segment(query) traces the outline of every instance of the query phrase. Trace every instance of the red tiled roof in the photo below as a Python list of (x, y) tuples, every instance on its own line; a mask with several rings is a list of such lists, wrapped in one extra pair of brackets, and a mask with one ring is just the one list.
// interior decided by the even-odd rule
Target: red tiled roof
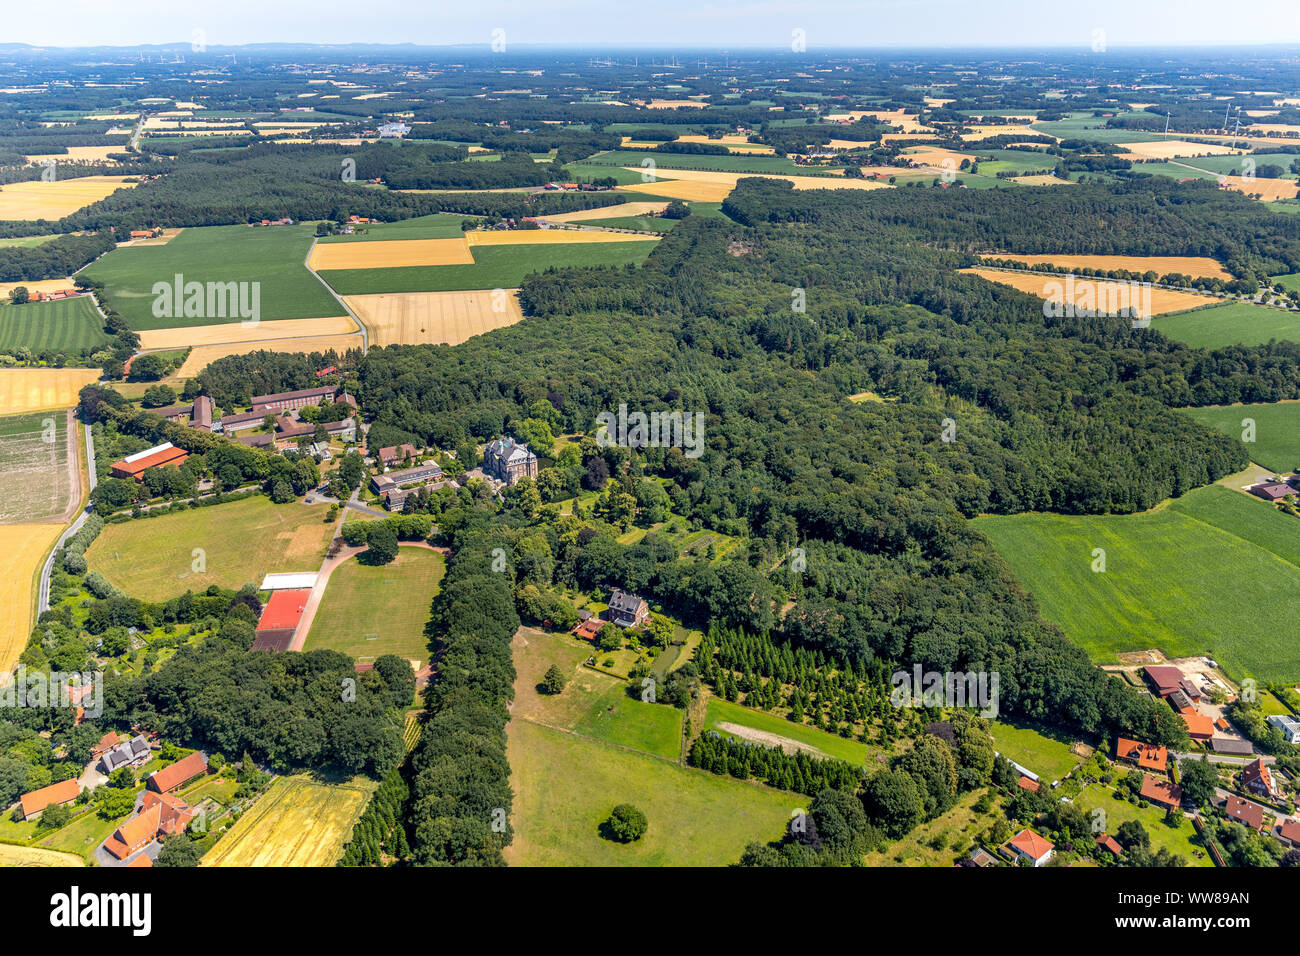
[(1164, 773), (1167, 769), (1167, 749), (1142, 742), (1120, 737), (1117, 742), (1117, 758), (1136, 762), (1139, 767), (1158, 771)]
[(153, 862), (147, 854), (141, 853), (134, 858), (131, 862), (126, 865), (129, 867), (153, 867)]
[(1116, 856), (1122, 855), (1123, 850), (1120, 844), (1114, 838), (1107, 834), (1103, 833), (1096, 837), (1096, 841), (1097, 845), (1109, 851)]
[(1235, 795), (1227, 798), (1224, 805), (1225, 813), (1230, 817), (1256, 830), (1260, 829), (1263, 824), (1264, 808), (1257, 804)]
[(1168, 780), (1157, 778), (1143, 774), (1143, 781), (1140, 791), (1140, 796), (1149, 801), (1168, 807), (1177, 807), (1181, 804), (1182, 796), (1182, 789)]
[(122, 461), (112, 464), (111, 469), (116, 476), (123, 477), (135, 477), (140, 475), (147, 469), (153, 467), (161, 467), (168, 464), (181, 464), (188, 456), (188, 452), (184, 449), (176, 447), (171, 447), (131, 462)]
[(1027, 828), (1022, 830), (1009, 841), (1010, 845), (1035, 860), (1042, 858), (1045, 854), (1054, 849), (1054, 845), (1049, 841), (1032, 830)]
[(160, 792), (167, 792), (205, 771), (207, 767), (206, 760), (200, 752), (194, 752), (169, 766), (150, 775), (148, 782), (150, 788)]
[(1248, 786), (1257, 781), (1262, 785), (1266, 792), (1272, 794), (1274, 787), (1268, 767), (1263, 763), (1262, 758), (1258, 758), (1242, 770), (1242, 781), (1244, 785)]
[(1286, 839), (1294, 844), (1300, 844), (1300, 822), (1288, 819), (1282, 822), (1278, 828), (1279, 835)]
[(41, 812), (52, 805), (67, 803), (76, 799), (80, 791), (76, 778), (53, 784), (22, 795), (20, 799), (24, 816), (29, 818), (32, 814)]
[(1214, 728), (1213, 720), (1208, 716), (1195, 713), (1180, 714), (1187, 725), (1189, 736), (1208, 740), (1213, 736)]

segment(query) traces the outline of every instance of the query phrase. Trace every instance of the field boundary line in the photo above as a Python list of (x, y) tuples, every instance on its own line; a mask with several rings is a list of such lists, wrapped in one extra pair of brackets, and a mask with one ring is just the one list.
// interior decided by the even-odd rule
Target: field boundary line
[(303, 261), (304, 266), (322, 285), (335, 300), (340, 305), (356, 324), (363, 340), (363, 355), (368, 354), (369, 342), (369, 329), (355, 313), (309, 263), (319, 238), (314, 236)]

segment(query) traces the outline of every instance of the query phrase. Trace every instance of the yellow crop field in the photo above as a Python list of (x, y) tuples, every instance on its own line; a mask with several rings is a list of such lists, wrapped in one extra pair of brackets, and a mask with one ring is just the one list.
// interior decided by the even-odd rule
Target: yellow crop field
[(960, 152), (943, 148), (917, 147), (906, 152), (904, 156), (911, 164), (942, 168), (945, 160), (952, 160), (958, 168), (963, 160), (974, 160), (974, 154)]
[(758, 143), (749, 142), (747, 136), (743, 134), (726, 134), (719, 138), (713, 138), (703, 135), (682, 135), (677, 138), (676, 142), (726, 146), (729, 151), (745, 154), (774, 154), (774, 149), (770, 146)]
[(36, 576), (47, 554), (62, 531), (64, 526), (57, 524), (0, 525), (0, 672), (7, 673), (16, 665), (19, 656), (25, 648), (34, 622)]
[(110, 153), (120, 153), (125, 152), (125, 145), (109, 145), (107, 146), (69, 146), (65, 154), (26, 154), (27, 161), (34, 163), (39, 163), (51, 158), (57, 162), (106, 162)]
[(26, 288), (29, 293), (36, 292), (46, 293), (74, 288), (74, 280), (70, 277), (65, 279), (58, 279), (10, 282), (0, 283), (0, 297), (7, 298), (13, 288), (21, 286)]
[(331, 350), (340, 353), (352, 348), (358, 349), (362, 348), (362, 336), (358, 333), (342, 335), (308, 336), (262, 341), (216, 345), (206, 345), (193, 348), (183, 364), (176, 374), (178, 378), (190, 378), (196, 375), (212, 362), (231, 355), (241, 355), (260, 350), (296, 353), (324, 352)]
[(915, 133), (886, 133), (882, 134), (881, 139), (882, 144), (888, 144), (895, 141), (902, 140), (922, 140), (935, 139), (939, 138), (939, 134), (932, 132), (917, 132)]
[(1233, 149), (1226, 145), (1205, 143), (1194, 143), (1181, 140), (1163, 140), (1159, 141), (1135, 143), (1117, 143), (1116, 145), (1137, 157), (1145, 159), (1160, 159), (1241, 153), (1242, 149)]
[(640, 242), (660, 238), (643, 234), (614, 232), (591, 229), (577, 229), (539, 230), (490, 230), (472, 231), (464, 234), (469, 247), (482, 246), (591, 243), (630, 242)]
[(693, 108), (705, 109), (708, 104), (688, 99), (653, 99), (647, 104), (647, 108), (654, 109)]
[(1067, 269), (1076, 268), (1090, 268), (1108, 270), (1126, 270), (1132, 272), (1144, 272), (1153, 270), (1160, 274), (1179, 273), (1194, 277), (1215, 278), (1229, 280), (1233, 277), (1214, 259), (1207, 257), (1186, 257), (1164, 256), (1145, 257), (1135, 256), (1055, 254), (1047, 255), (1026, 255), (1002, 253), (985, 256), (982, 258), (1012, 260), (1030, 265), (1051, 264)]
[(675, 181), (660, 179), (651, 183), (615, 187), (619, 191), (652, 194), (690, 202), (720, 202), (726, 199), (734, 187), (734, 182), (684, 181)]
[[(713, 202), (724, 200), (734, 188), (737, 181), (743, 178), (752, 178), (755, 174), (696, 170), (673, 169), (665, 173), (666, 177), (650, 183), (641, 183), (617, 187), (621, 191), (645, 193), (690, 201)], [(822, 177), (791, 175), (764, 175), (764, 178), (781, 179), (792, 183), (795, 189), (866, 189), (889, 188), (886, 184), (871, 180), (849, 179), (842, 176)], [(640, 172), (640, 167), (625, 167), (631, 171)]]
[(238, 322), (201, 326), (148, 330), (140, 332), (140, 349), (145, 350), (176, 349), (212, 345), (260, 342), (288, 338), (315, 337), (357, 332), (356, 323), (347, 315), (333, 317), (260, 321), (247, 327)]
[(440, 239), (377, 240), (357, 242), (317, 243), (312, 250), (308, 264), (312, 270), (354, 269), (447, 265), (472, 265), (474, 260), (464, 239), (446, 238)]
[(0, 867), (83, 867), (87, 864), (81, 857), (73, 854), (36, 847), (28, 847), (0, 844)]
[[(994, 282), (1012, 287), (1050, 301), (1063, 303), (1069, 293), (1075, 308), (1106, 310), (1106, 302), (1114, 302), (1127, 306), (1131, 300), (1125, 296), (1130, 287), (1128, 283), (1078, 277), (1001, 271), (990, 269), (973, 268), (960, 270)], [(1131, 306), (1145, 317), (1186, 310), (1222, 301), (1216, 297), (1163, 289), (1149, 289), (1142, 287)], [(1148, 291), (1150, 299), (1148, 314), (1146, 299)]]
[(1292, 124), (1264, 123), (1253, 123), (1249, 129), (1250, 135), (1262, 135), (1277, 134), (1282, 138), (1293, 138), (1300, 137), (1300, 126)]
[(1238, 176), (1223, 176), (1220, 181), (1224, 187), (1267, 201), (1296, 198), (1300, 189), (1296, 180), (1256, 177), (1248, 179)]
[(472, 291), (368, 294), (344, 297), (345, 303), (369, 329), (371, 346), (401, 344), (458, 344), (476, 335), (520, 322), (523, 317), (516, 290), (478, 290)]
[(827, 115), (826, 119), (833, 122), (838, 121), (857, 121), (864, 117), (871, 117), (881, 122), (894, 126), (898, 126), (903, 133), (926, 132), (934, 132), (933, 128), (920, 123), (917, 118), (917, 114), (909, 114), (901, 110), (854, 110)]
[(135, 183), (125, 183), (125, 176), (92, 176), (72, 179), (61, 179), (50, 182), (35, 180), (7, 184), (0, 188), (0, 220), (59, 219), (102, 199), (121, 188), (128, 188)]
[(77, 404), (79, 389), (100, 379), (101, 372), (97, 369), (69, 368), (2, 368), (0, 372), (0, 416), (38, 410), (69, 408)]
[(660, 213), (667, 207), (667, 201), (630, 201), (622, 204), (545, 216), (546, 220), (552, 222), (567, 222), (596, 220), (608, 218), (633, 217)]
[(347, 841), (377, 786), (376, 782), (358, 776), (346, 784), (318, 783), (305, 774), (277, 779), (266, 794), (225, 833), (201, 860), (200, 866), (223, 867), (273, 867), (332, 866), (337, 862)]
[(1006, 135), (1026, 136), (1045, 135), (1022, 125), (997, 124), (973, 125), (968, 127), (966, 132), (960, 137), (965, 141), (979, 141), (993, 136)]
[(1059, 178), (1052, 174), (1034, 174), (1029, 175), (1010, 177), (1010, 181), (1023, 185), (1035, 186), (1078, 185), (1072, 180)]

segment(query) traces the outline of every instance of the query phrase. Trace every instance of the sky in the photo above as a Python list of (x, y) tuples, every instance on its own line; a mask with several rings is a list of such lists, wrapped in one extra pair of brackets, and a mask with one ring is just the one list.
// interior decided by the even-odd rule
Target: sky
[(1101, 36), (1106, 47), (1206, 45), (1300, 44), (1300, 0), (1258, 0), (1248, 5), (1212, 0), (1087, 0), (1071, 3), (1048, 0), (624, 0), (260, 0), (37, 0), (7, 3), (0, 41), (63, 46), (123, 45), (191, 42), (200, 30), (208, 47), (261, 42), (467, 44), (490, 45), (494, 34), (509, 44), (626, 48), (630, 46), (790, 49), (796, 30), (802, 30), (808, 52), (831, 47), (935, 47), (1006, 46), (1091, 48)]

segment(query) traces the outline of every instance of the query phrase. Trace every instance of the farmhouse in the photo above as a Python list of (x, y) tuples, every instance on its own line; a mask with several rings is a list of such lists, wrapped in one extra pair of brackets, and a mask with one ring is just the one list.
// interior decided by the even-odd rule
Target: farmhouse
[(1144, 774), (1140, 794), (1141, 798), (1168, 809), (1176, 809), (1181, 806), (1182, 798), (1182, 789), (1167, 779), (1157, 778)]
[(610, 597), (608, 615), (609, 620), (623, 627), (633, 627), (642, 625), (649, 616), (649, 608), (647, 602), (637, 595), (614, 589)]
[(1263, 829), (1264, 808), (1257, 804), (1236, 795), (1231, 795), (1226, 798), (1223, 807), (1225, 814), (1230, 818), (1242, 823), (1252, 829), (1258, 831)]
[(1281, 731), (1288, 742), (1294, 745), (1300, 744), (1300, 721), (1289, 715), (1281, 715), (1275, 714), (1267, 716), (1267, 722)]
[(1189, 735), (1195, 740), (1207, 742), (1213, 738), (1214, 732), (1213, 718), (1193, 712), (1180, 714), (1187, 726)]
[(1201, 697), (1201, 692), (1190, 680), (1186, 679), (1181, 670), (1173, 666), (1162, 665), (1160, 666), (1147, 666), (1143, 668), (1144, 675), (1157, 695), (1163, 698), (1168, 696), (1179, 690), (1183, 691), (1192, 702), (1199, 701)]
[(1052, 857), (1054, 850), (1054, 844), (1032, 830), (1025, 827), (1009, 841), (1007, 845), (1015, 854), (1018, 859), (1028, 859), (1035, 868), (1045, 865)]
[(77, 780), (70, 779), (21, 795), (20, 801), (24, 819), (29, 820), (37, 819), (46, 808), (55, 805), (66, 805), (76, 800), (80, 792)]
[(511, 485), (515, 484), (521, 477), (536, 477), (538, 466), (537, 456), (526, 447), (512, 438), (502, 437), (488, 443), (484, 450), (484, 456), (482, 468), (485, 474)]
[(1248, 489), (1251, 494), (1271, 502), (1280, 500), (1297, 492), (1284, 482), (1264, 482), (1252, 486)]
[(122, 741), (102, 754), (99, 764), (104, 773), (109, 774), (123, 767), (136, 767), (148, 762), (152, 752), (145, 737), (138, 735), (130, 739)]
[(117, 859), (123, 860), (138, 852), (158, 838), (182, 833), (196, 813), (184, 800), (171, 794), (146, 791), (142, 799), (140, 812), (120, 825), (104, 844), (104, 848)]
[(197, 751), (150, 775), (147, 782), (148, 789), (161, 793), (168, 793), (207, 770), (207, 760), (201, 752)]
[(251, 399), (252, 411), (264, 413), (268, 411), (282, 410), (286, 411), (319, 404), (326, 400), (333, 401), (338, 392), (337, 386), (326, 385), (307, 389), (256, 396)]
[(1117, 742), (1116, 758), (1135, 763), (1142, 768), (1163, 773), (1167, 772), (1167, 751), (1166, 747), (1160, 747), (1120, 737)]
[(418, 453), (413, 444), (405, 443), (399, 446), (388, 446), (381, 448), (378, 454), (378, 461), (385, 468), (390, 468), (406, 460), (415, 458)]
[(174, 446), (169, 441), (129, 456), (111, 466), (111, 475), (116, 478), (142, 480), (143, 472), (150, 468), (182, 464), (188, 457), (188, 452)]
[(1279, 797), (1279, 791), (1268, 768), (1263, 762), (1262, 758), (1258, 758), (1242, 769), (1242, 783), (1244, 788), (1260, 796), (1275, 799)]
[(291, 643), (311, 593), (311, 589), (284, 589), (275, 591), (263, 609), (256, 630), (256, 636), (251, 649), (266, 651), (286, 651)]

